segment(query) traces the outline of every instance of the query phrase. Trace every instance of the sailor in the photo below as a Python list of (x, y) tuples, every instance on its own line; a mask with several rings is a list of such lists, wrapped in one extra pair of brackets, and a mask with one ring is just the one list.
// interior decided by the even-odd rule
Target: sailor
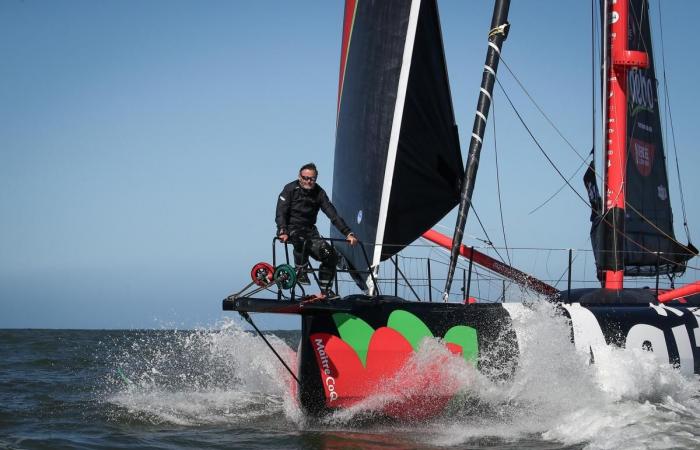
[(321, 262), (319, 270), (319, 280), (322, 288), (328, 289), (335, 274), (335, 268), (338, 260), (336, 252), (330, 244), (322, 239), (315, 225), (319, 209), (323, 211), (337, 229), (346, 239), (352, 247), (359, 241), (346, 223), (339, 215), (329, 199), (324, 189), (316, 183), (318, 171), (314, 163), (307, 163), (299, 171), (298, 179), (287, 184), (283, 189), (278, 198), (276, 212), (277, 236), (283, 242), (291, 242), (294, 248), (293, 253), (299, 282), (303, 284), (309, 284), (309, 277), (303, 269), (307, 264), (309, 255)]

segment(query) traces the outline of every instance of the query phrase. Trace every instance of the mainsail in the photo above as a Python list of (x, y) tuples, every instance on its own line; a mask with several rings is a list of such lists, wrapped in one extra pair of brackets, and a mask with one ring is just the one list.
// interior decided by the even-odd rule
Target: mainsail
[[(415, 0), (403, 2), (363, 2), (347, 0), (346, 7), (339, 86), (333, 192), (333, 203), (363, 242), (368, 258), (364, 256), (362, 249), (341, 245), (340, 250), (351, 268), (366, 273), (416, 239), (457, 205), (463, 168), (446, 67), (436, 0)], [(355, 277), (360, 285), (365, 276)], [(332, 230), (332, 237), (339, 237), (336, 231)]]
[[(658, 99), (650, 30), (648, 4), (646, 0), (628, 0), (629, 10), (627, 45), (628, 50), (646, 53), (648, 60), (648, 67), (633, 67), (627, 73), (627, 130), (625, 184), (625, 208), (623, 221), (613, 215), (618, 211), (611, 209), (593, 223), (592, 235), (598, 268), (605, 270), (623, 270), (626, 276), (640, 276), (679, 273), (685, 271), (685, 263), (698, 252), (692, 245), (681, 245), (674, 236), (665, 154), (662, 137), (659, 103)], [(617, 229), (617, 239), (610, 238), (613, 229)], [(618, 249), (617, 258), (614, 248), (616, 242)]]

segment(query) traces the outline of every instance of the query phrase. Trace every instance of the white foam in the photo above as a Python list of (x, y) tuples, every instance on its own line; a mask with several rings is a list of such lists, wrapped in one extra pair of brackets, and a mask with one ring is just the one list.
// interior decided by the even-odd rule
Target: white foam
[[(290, 394), (291, 378), (260, 338), (242, 330), (238, 322), (228, 321), (216, 329), (175, 333), (169, 339), (149, 337), (135, 341), (113, 360), (133, 382), (130, 386), (120, 381), (107, 398), (109, 402), (144, 420), (182, 424), (250, 423), (273, 417), (283, 427), (307, 429), (358, 431), (388, 434), (414, 443), (445, 446), (466, 444), (493, 438), (509, 442), (553, 441), (566, 445), (582, 445), (590, 448), (699, 447), (700, 403), (698, 399), (700, 384), (695, 376), (687, 377), (647, 352), (614, 348), (597, 350), (595, 364), (590, 364), (590, 355), (576, 351), (571, 341), (571, 330), (567, 320), (551, 305), (541, 302), (528, 307), (508, 304), (518, 338), (520, 354), (514, 377), (492, 381), (456, 355), (451, 355), (438, 339), (425, 339), (401, 372), (385, 382), (390, 386), (401, 386), (405, 379), (436, 363), (458, 384), (460, 391), (443, 416), (424, 423), (374, 424), (373, 418), (391, 403), (418, 393), (404, 390), (390, 396), (391, 388), (348, 409), (337, 412), (322, 421), (306, 420)], [(270, 342), (294, 369), (295, 353), (278, 338), (269, 335)], [(439, 397), (443, 392), (438, 384), (420, 386), (420, 393)]]
[[(337, 425), (342, 424), (350, 424), (358, 419), (362, 419), (373, 416), (377, 413), (381, 414), (385, 407), (419, 396), (423, 397), (425, 402), (438, 401), (442, 397), (453, 395), (455, 390), (475, 385), (478, 378), (482, 377), (474, 367), (469, 364), (460, 356), (452, 354), (439, 339), (429, 338), (424, 338), (416, 352), (411, 356), (402, 369), (392, 377), (381, 382), (381, 391), (348, 408), (337, 411), (324, 419), (324, 423)], [(444, 377), (445, 384), (433, 379), (431, 375), (437, 366)], [(411, 411), (406, 414), (410, 420)]]
[(509, 441), (524, 439), (538, 439), (558, 441), (567, 445), (583, 444), (590, 448), (689, 447), (697, 447), (699, 434), (695, 429), (700, 421), (700, 406), (697, 401), (698, 383), (695, 377), (687, 378), (667, 364), (662, 364), (649, 352), (611, 348), (596, 353), (596, 364), (589, 364), (590, 355), (574, 351), (568, 323), (550, 304), (538, 303), (530, 309), (519, 305), (512, 309), (521, 352), (518, 369), (511, 381), (487, 383), (484, 390), (473, 393), (486, 405), (456, 419), (443, 419), (439, 433), (430, 438), (431, 442), (443, 445), (454, 445), (485, 437), (495, 437)]
[[(144, 335), (114, 357), (117, 366), (132, 383), (119, 382), (107, 397), (107, 401), (126, 410), (127, 414), (147, 421), (173, 423), (183, 425), (193, 424), (250, 422), (264, 416), (283, 415), (292, 418), (301, 416), (295, 403), (289, 394), (290, 376), (260, 338), (245, 331), (235, 321), (226, 321), (215, 329), (180, 332), (167, 332)], [(267, 335), (268, 340), (291, 367), (295, 367), (296, 356), (289, 346), (275, 336)]]

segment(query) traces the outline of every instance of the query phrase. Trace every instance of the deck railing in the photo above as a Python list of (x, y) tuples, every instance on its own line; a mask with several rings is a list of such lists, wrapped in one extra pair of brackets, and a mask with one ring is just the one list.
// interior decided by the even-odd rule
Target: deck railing
[[(449, 252), (439, 247), (418, 241), (382, 263), (374, 270), (354, 270), (341, 263), (333, 281), (333, 289), (337, 294), (344, 295), (363, 293), (352, 277), (365, 280), (365, 284), (374, 286), (374, 294), (393, 295), (410, 300), (431, 302), (441, 298), (449, 260)], [(511, 266), (555, 288), (568, 297), (573, 289), (601, 287), (592, 249), (500, 248), (489, 246), (472, 247), (499, 261), (505, 266)], [(544, 296), (530, 288), (525, 280), (507, 277), (482, 267), (465, 258), (458, 261), (457, 272), (449, 298), (453, 302), (482, 302), (531, 301)], [(664, 275), (626, 278), (624, 287), (645, 288), (662, 291), (699, 279), (700, 269), (689, 263), (684, 275), (671, 278)], [(283, 258), (278, 255), (281, 241), (274, 237), (272, 247), (272, 266), (278, 267), (281, 260), (293, 267), (289, 243), (282, 243)], [(290, 290), (276, 289), (276, 297), (296, 299), (305, 296), (318, 289), (301, 286), (297, 283)], [(318, 285), (318, 262), (310, 259), (309, 274)], [(367, 268), (370, 263), (365, 247), (374, 245), (366, 242), (359, 246), (362, 250)], [(345, 240), (325, 238), (334, 248)]]

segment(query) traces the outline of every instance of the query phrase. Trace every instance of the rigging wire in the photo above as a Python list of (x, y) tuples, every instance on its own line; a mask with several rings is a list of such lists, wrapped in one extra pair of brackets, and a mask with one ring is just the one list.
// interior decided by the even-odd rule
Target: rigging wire
[[(505, 91), (501, 83), (497, 80), (500, 87), (521, 122), (533, 140), (550, 164), (565, 182), (548, 200), (530, 213), (531, 214), (548, 202), (568, 185), (574, 192), (586, 205), (590, 207), (588, 203), (569, 182), (581, 169), (585, 165), (586, 161), (568, 140), (564, 136), (534, 100), (517, 77), (515, 75), (506, 62), (502, 60), (507, 69), (530, 100), (554, 129), (576, 154), (582, 161), (582, 163), (573, 175), (567, 180), (541, 146), (516, 109), (513, 103)], [(690, 234), (688, 230), (684, 197), (680, 180), (680, 174), (675, 137), (670, 109), (670, 100), (668, 94), (668, 84), (666, 78), (665, 63), (663, 64), (664, 82), (664, 87), (666, 94), (666, 108), (668, 112), (672, 135), (675, 158), (679, 184), (681, 195), (681, 201), (684, 218), (684, 225), (689, 242), (690, 240)], [(686, 247), (675, 239), (656, 227), (653, 222), (644, 216), (635, 208), (627, 202), (625, 202), (640, 218), (651, 225), (659, 231), (666, 237), (686, 249)], [(620, 232), (619, 234), (645, 251), (651, 252), (651, 250), (638, 243), (624, 232)], [(474, 210), (483, 232), (488, 237), (484, 226), (475, 210)], [(489, 238), (489, 243), (494, 249), (500, 258), (503, 259)], [(595, 131), (595, 126), (593, 126), (593, 143), (594, 149), (596, 136)], [(675, 265), (675, 262), (663, 257), (660, 257), (669, 263)], [(502, 227), (505, 241), (505, 230), (503, 226), (502, 209), (501, 211)], [(592, 58), (595, 62), (595, 48), (592, 48)], [(661, 30), (662, 48), (662, 57), (663, 55), (663, 30)], [(595, 122), (595, 101), (592, 114)], [(499, 182), (499, 206), (501, 206), (500, 187)], [(595, 78), (593, 75), (593, 90), (595, 93)], [(698, 269), (691, 266), (686, 264), (686, 268)], [(636, 22), (639, 22), (639, 16), (635, 14)], [(592, 37), (592, 47), (594, 47), (594, 37)], [(591, 15), (595, 14), (593, 6)], [(498, 164), (496, 161), (497, 167), (497, 178), (498, 176)], [(601, 176), (594, 170), (597, 177)], [(510, 262), (510, 253), (507, 254)], [(508, 252), (508, 248), (506, 244), (506, 252)], [(595, 22), (593, 26), (595, 33)]]
[[(540, 151), (545, 157), (549, 163), (577, 196), (590, 208), (590, 204), (581, 195), (569, 182), (556, 165), (541, 145), (527, 125), (500, 82), (497, 78), (496, 82), (510, 104), (513, 110), (523, 126), (526, 130)], [(581, 159), (585, 162), (585, 159)]]
[(296, 382), (301, 386), (301, 383), (299, 379), (296, 375), (270, 343), (263, 334), (253, 321), (249, 314), (244, 311), (238, 311), (240, 316), (248, 322), (255, 330), (269, 348), (274, 354), (281, 363)]
[[(580, 193), (574, 188), (564, 176), (536, 138), (530, 129), (527, 125), (505, 90), (499, 79), (495, 80), (508, 101), (516, 115), (540, 151), (557, 173), (566, 183), (566, 184), (584, 204), (591, 208), (590, 203), (582, 197)], [(631, 242), (643, 250), (650, 253), (657, 253), (638, 242), (622, 231), (618, 231), (619, 235)], [(626, 203), (632, 209), (644, 220), (649, 223), (653, 224), (649, 219), (644, 216), (632, 206)], [(665, 233), (665, 236), (683, 248), (688, 248)], [(676, 262), (662, 256), (660, 258), (671, 264), (676, 265)], [(602, 215), (602, 221), (614, 227), (614, 225), (609, 223)]]
[(493, 244), (493, 242), (486, 231), (486, 230), (480, 218), (478, 213), (475, 208), (473, 202), (472, 203), (471, 208), (475, 215), (482, 230), (484, 234), (488, 240), (490, 245), (493, 249), (500, 259), (501, 262), (505, 263), (505, 261), (503, 257), (498, 250)]
[[(543, 202), (538, 206), (530, 211), (527, 215), (531, 215), (543, 207), (557, 196), (563, 189), (567, 187), (567, 183), (564, 183), (552, 194)], [(579, 166), (573, 174), (569, 177), (567, 181), (569, 182), (580, 172), (583, 167), (586, 167), (586, 163), (584, 160)]]
[[(465, 232), (465, 237), (467, 237), (481, 242), (488, 246), (493, 246), (493, 244), (490, 240), (486, 239), (483, 239), (474, 235), (466, 234)], [(439, 223), (434, 226), (434, 228), (440, 228), (448, 231), (451, 232), (453, 231), (454, 227), (449, 227)]]
[[(565, 183), (561, 186), (541, 204), (529, 212), (528, 215), (532, 214), (543, 207), (559, 194), (570, 182), (580, 171), (587, 163), (587, 161), (569, 140), (564, 135), (535, 100), (503, 58), (502, 56), (501, 61), (521, 89), (535, 107), (555, 131), (561, 138), (578, 157), (582, 162), (576, 170), (568, 179), (564, 178)], [(594, 169), (594, 172), (597, 177), (602, 180), (602, 176)], [(594, 131), (593, 138), (595, 147), (595, 131)], [(592, 110), (595, 118), (595, 106)], [(502, 84), (501, 89), (503, 90)], [(513, 105), (511, 101), (511, 106)]]
[(647, 223), (658, 232), (665, 237), (690, 253), (693, 253), (691, 249), (687, 246), (681, 243), (668, 234), (651, 221), (641, 214), (641, 212), (637, 210), (634, 206), (630, 204), (626, 204), (626, 206), (633, 210), (641, 219)]
[(591, 124), (592, 132), (592, 151), (593, 159), (595, 162), (596, 138), (596, 97), (595, 80), (596, 82), (595, 71), (596, 66), (595, 61), (595, 41), (596, 33), (595, 6), (596, 0), (592, 0), (591, 3), (591, 96), (592, 120)]
[(491, 110), (494, 138), (494, 149), (496, 173), (497, 190), (501, 228), (504, 241), (505, 250), (508, 261), (508, 264), (512, 266), (510, 255), (508, 248), (508, 242), (506, 236), (504, 221), (502, 201), (499, 169), (498, 154), (496, 126), (495, 101), (495, 97), (492, 101)]
[[(556, 288), (558, 285), (564, 278), (568, 273), (569, 269), (568, 264), (567, 266), (562, 273), (553, 285)], [(571, 262), (571, 266), (573, 267), (573, 265), (576, 261), (579, 255), (580, 254), (576, 253)]]
[(665, 109), (668, 116), (667, 124), (670, 125), (674, 156), (681, 203), (681, 207), (683, 216), (683, 225), (686, 233), (686, 237), (689, 243), (691, 242), (689, 229), (687, 219), (686, 209), (683, 189), (681, 179), (681, 175), (679, 167), (679, 162), (672, 116), (666, 71), (665, 56), (665, 51), (663, 35), (663, 25), (661, 13), (661, 3), (660, 0), (658, 2), (660, 39), (662, 62), (663, 81), (665, 98)]
[[(534, 99), (509, 66), (501, 55), (501, 61), (516, 82), (531, 102), (550, 125), (562, 139), (568, 145), (581, 161), (586, 161), (586, 158), (579, 153), (579, 152), (574, 146), (564, 135)], [(498, 80), (497, 81), (502, 90), (506, 92)], [(512, 104), (509, 98), (509, 102)]]
[[(537, 146), (543, 154), (550, 164), (564, 181), (566, 185), (590, 208), (591, 206), (568, 181), (574, 176), (567, 180), (563, 175), (534, 136), (530, 129), (525, 123), (522, 117), (515, 107), (498, 78), (496, 81), (522, 124)], [(501, 61), (523, 91), (533, 104), (561, 137), (585, 164), (585, 160), (570, 142), (564, 136), (542, 109), (534, 100), (527, 90), (510, 68), (506, 61), (505, 62), (502, 57)], [(635, 211), (642, 220), (648, 223), (658, 230), (668, 239), (682, 247), (687, 249), (687, 247), (655, 226), (651, 220), (646, 217), (639, 211), (625, 200), (625, 204)], [(620, 232), (621, 236), (648, 252), (656, 253), (638, 243), (624, 232)], [(638, 24), (639, 22), (639, 15), (632, 12)], [(595, 175), (600, 178), (600, 174), (594, 170)], [(663, 257), (671, 264), (675, 264), (674, 262)], [(622, 193), (618, 191), (618, 196)]]
[[(505, 260), (498, 250), (498, 247), (495, 246), (492, 240), (488, 234), (482, 221), (481, 220), (479, 215), (475, 208), (474, 204), (472, 201), (471, 209), (476, 217), (481, 229), (485, 236), (486, 240), (479, 238), (475, 236), (469, 236), (472, 238), (482, 242), (483, 243), (494, 250), (501, 262), (505, 264)], [(434, 244), (429, 244), (426, 246), (432, 247)], [(443, 226), (439, 226), (443, 228), (448, 228)]]
[[(658, 227), (653, 221), (645, 216), (630, 203), (625, 199), (625, 207), (633, 210), (638, 215), (640, 219), (648, 224), (666, 238), (680, 247), (688, 251), (688, 253), (693, 254), (693, 251), (663, 230)], [(634, 5), (630, 4), (631, 11), (634, 22), (640, 32), (642, 28), (642, 19), (644, 11), (639, 12), (634, 9)], [(679, 184), (681, 192), (682, 208), (684, 215), (684, 224), (689, 243), (690, 241), (687, 226), (687, 221), (685, 213), (685, 209), (682, 191), (682, 185), (680, 185), (680, 175), (679, 177)], [(656, 253), (638, 243), (622, 232), (622, 236), (642, 249), (651, 253)], [(666, 104), (670, 107), (666, 80), (665, 63), (662, 63), (664, 78), (664, 83), (666, 90)], [(678, 164), (677, 153), (675, 147), (675, 136), (674, 138), (674, 151), (676, 155), (676, 164)], [(662, 60), (664, 60), (663, 55), (663, 39), (661, 30), (662, 48)], [(645, 47), (644, 51), (650, 54), (651, 50)], [(675, 262), (662, 257), (671, 264), (675, 264)], [(627, 153), (629, 153), (629, 147), (632, 143), (628, 143)], [(671, 125), (673, 134), (672, 118), (670, 118)], [(645, 46), (645, 40), (641, 41)], [(646, 15), (649, 15), (648, 10)], [(678, 176), (680, 174), (678, 169)], [(636, 122), (634, 126), (636, 127)]]

